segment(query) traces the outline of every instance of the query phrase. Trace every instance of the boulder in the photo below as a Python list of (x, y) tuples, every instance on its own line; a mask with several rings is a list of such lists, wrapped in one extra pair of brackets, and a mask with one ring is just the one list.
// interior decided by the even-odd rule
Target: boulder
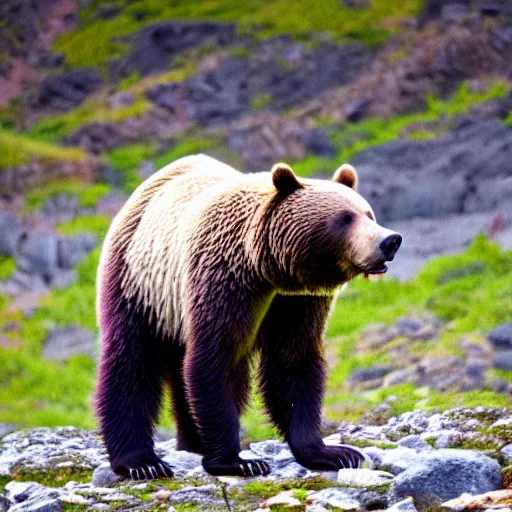
[(507, 324), (502, 324), (496, 327), (487, 333), (487, 338), (496, 350), (512, 350), (512, 323), (505, 323)]
[(98, 245), (98, 239), (94, 234), (82, 233), (58, 240), (58, 266), (64, 269), (72, 269), (87, 255)]
[(29, 231), (22, 234), (19, 244), (19, 253), (17, 261), (19, 269), (28, 274), (37, 274), (42, 276), (45, 280), (49, 281), (58, 265), (58, 238), (56, 234), (48, 232)]
[(91, 67), (89, 68), (81, 68), (54, 75), (49, 75), (44, 78), (40, 85), (36, 101), (35, 108), (45, 109), (68, 110), (76, 107), (82, 103), (86, 97), (99, 89), (102, 85), (102, 77), (98, 69)]
[(512, 159), (512, 130), (496, 120), (473, 123), (447, 135), (433, 140), (398, 140), (362, 151), (354, 156), (351, 163), (357, 168), (360, 179), (360, 193), (370, 201), (378, 219), (386, 222), (423, 217), (439, 217), (453, 214), (481, 212), (502, 208), (504, 213), (508, 211), (505, 205), (512, 195), (512, 170), (508, 164)]
[(43, 352), (44, 359), (59, 360), (65, 360), (72, 356), (79, 354), (94, 355), (94, 342), (95, 338), (94, 333), (90, 330), (76, 325), (70, 326), (58, 327), (51, 330), (44, 343)]
[(208, 44), (218, 47), (230, 44), (235, 38), (235, 25), (231, 23), (219, 23), (212, 21), (167, 21), (146, 26), (129, 38), (132, 48), (124, 60), (118, 64), (116, 72), (119, 76), (127, 76), (135, 72), (143, 76), (155, 72), (167, 70), (173, 57), (181, 53), (187, 48), (198, 47)]
[(16, 254), (18, 241), (21, 235), (21, 223), (16, 214), (9, 211), (0, 211), (0, 255), (14, 256)]
[(422, 452), (413, 465), (398, 475), (391, 484), (388, 496), (389, 503), (394, 504), (412, 496), (419, 511), (428, 511), (440, 505), (445, 501), (456, 498), (465, 493), (474, 494), (481, 494), (500, 489), (501, 483), (501, 470), (499, 464), (493, 459), (480, 453), (466, 450), (455, 450), (443, 449), (430, 452)]

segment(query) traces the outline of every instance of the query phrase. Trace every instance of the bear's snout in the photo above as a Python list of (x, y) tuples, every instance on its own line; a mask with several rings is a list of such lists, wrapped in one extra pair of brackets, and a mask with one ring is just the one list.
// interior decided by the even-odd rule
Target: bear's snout
[(392, 261), (402, 242), (402, 238), (400, 234), (395, 233), (384, 238), (380, 243), (379, 246), (387, 262), (388, 261)]

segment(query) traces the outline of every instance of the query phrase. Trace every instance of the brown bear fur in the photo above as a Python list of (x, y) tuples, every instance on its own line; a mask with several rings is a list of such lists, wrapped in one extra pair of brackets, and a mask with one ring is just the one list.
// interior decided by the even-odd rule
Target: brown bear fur
[[(97, 409), (103, 435), (114, 471), (131, 478), (153, 478), (172, 475), (171, 469), (154, 452), (152, 435), (160, 405), (164, 384), (170, 386), (178, 432), (178, 448), (202, 453), (204, 468), (212, 474), (247, 475), (267, 474), (269, 467), (264, 461), (244, 461), (240, 458), (239, 416), (247, 402), (250, 385), (249, 370), (254, 355), (260, 353), (259, 384), (268, 413), (300, 463), (311, 469), (326, 470), (358, 466), (363, 456), (356, 450), (347, 446), (327, 447), (320, 438), (320, 414), (326, 373), (322, 338), (337, 289), (360, 273), (385, 272), (384, 261), (392, 259), (400, 243), (399, 236), (377, 225), (369, 204), (355, 192), (357, 177), (352, 167), (344, 164), (330, 181), (297, 178), (286, 164), (276, 164), (271, 173), (243, 174), (207, 156), (199, 155), (180, 159), (153, 175), (136, 190), (113, 222), (104, 244), (98, 276), (98, 313), (102, 339), (102, 351), (97, 394)], [(383, 254), (383, 239), (388, 253)]]

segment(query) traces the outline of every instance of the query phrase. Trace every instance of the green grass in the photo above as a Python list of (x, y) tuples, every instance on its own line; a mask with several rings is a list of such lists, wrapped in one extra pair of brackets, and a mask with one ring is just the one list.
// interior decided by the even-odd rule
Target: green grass
[(110, 186), (105, 183), (97, 183), (89, 185), (84, 182), (59, 180), (45, 183), (34, 188), (25, 193), (25, 211), (30, 212), (40, 208), (43, 203), (48, 199), (57, 195), (62, 194), (75, 195), (78, 199), (79, 206), (87, 208), (96, 206), (99, 200), (110, 192)]
[[(512, 251), (502, 252), (497, 246), (479, 235), (463, 255), (438, 257), (428, 264), (414, 281), (403, 283), (391, 280), (382, 280), (375, 282), (356, 280), (340, 298), (329, 325), (327, 336), (337, 340), (333, 348), (337, 353), (338, 363), (330, 374), (327, 409), (331, 418), (337, 418), (341, 415), (355, 419), (370, 408), (384, 401), (387, 396), (394, 395), (399, 399), (390, 403), (393, 413), (400, 413), (415, 407), (444, 409), (458, 405), (473, 406), (477, 405), (496, 406), (512, 405), (510, 399), (504, 395), (485, 390), (468, 393), (443, 393), (429, 390), (427, 396), (420, 396), (417, 389), (411, 384), (400, 385), (375, 392), (354, 393), (345, 388), (345, 383), (353, 370), (391, 362), (389, 354), (384, 350), (367, 351), (361, 355), (353, 353), (358, 334), (367, 324), (379, 322), (390, 323), (402, 316), (428, 310), (449, 323), (449, 328), (444, 330), (437, 341), (429, 344), (418, 343), (419, 354), (436, 357), (461, 354), (457, 342), (463, 337), (474, 333), (475, 340), (481, 339), (484, 333), (498, 324), (509, 321), (512, 308)], [(443, 278), (448, 274), (458, 275), (455, 271), (479, 261), (481, 270), (473, 274), (459, 273), (462, 277), (447, 281)]]
[(111, 218), (104, 215), (89, 215), (91, 216), (77, 217), (71, 221), (60, 223), (58, 226), (58, 231), (64, 235), (70, 235), (78, 233), (93, 233), (97, 235), (100, 240), (104, 238), (111, 222)]
[[(339, 150), (334, 158), (325, 158), (310, 156), (303, 160), (291, 164), (298, 175), (306, 177), (320, 172), (331, 173), (343, 162), (349, 161), (353, 155), (368, 148), (377, 146), (403, 137), (404, 132), (408, 131), (408, 138), (415, 139), (425, 139), (437, 137), (442, 130), (446, 130), (455, 117), (468, 111), (476, 104), (484, 102), (494, 98), (502, 98), (508, 94), (510, 86), (503, 81), (497, 80), (490, 84), (486, 92), (472, 92), (468, 83), (463, 83), (450, 97), (445, 100), (431, 96), (427, 97), (425, 111), (417, 113), (399, 115), (392, 118), (375, 117), (364, 120), (356, 124), (344, 124), (342, 129), (332, 135), (333, 142)], [(441, 122), (439, 131), (434, 133), (425, 129), (423, 125), (430, 122)], [(416, 131), (412, 129), (415, 125), (419, 127)], [(330, 126), (327, 121), (327, 130)]]
[(85, 159), (85, 152), (79, 148), (65, 148), (36, 139), (27, 135), (0, 129), (0, 172), (3, 167), (16, 166), (27, 163), (36, 158), (46, 161), (70, 161), (79, 162)]
[[(12, 257), (7, 256), (0, 254), (0, 281), (8, 279), (12, 275), (16, 268), (16, 260)], [(1, 307), (1, 302), (0, 305)]]
[(129, 105), (115, 109), (110, 108), (107, 103), (107, 98), (104, 93), (100, 93), (89, 98), (78, 108), (70, 112), (46, 117), (37, 122), (32, 128), (31, 133), (34, 137), (46, 140), (53, 140), (58, 139), (73, 132), (82, 126), (95, 122), (106, 123), (110, 122), (114, 123), (118, 123), (130, 118), (134, 118), (142, 116), (150, 107), (150, 103), (145, 99), (142, 93), (135, 95), (133, 103)]
[(110, 20), (93, 19), (90, 8), (81, 14), (81, 26), (77, 30), (59, 35), (54, 44), (54, 50), (65, 54), (67, 64), (72, 67), (91, 66), (104, 66), (110, 60), (122, 56), (129, 46), (119, 41), (122, 37), (131, 34), (149, 23), (161, 20), (192, 19), (210, 19), (235, 22), (240, 32), (257, 32), (257, 37), (266, 37), (282, 33), (294, 34), (297, 38), (306, 37), (313, 31), (328, 33), (337, 40), (352, 38), (371, 44), (381, 43), (391, 34), (399, 30), (399, 21), (418, 13), (424, 0), (407, 0), (396, 2), (373, 1), (368, 9), (355, 10), (346, 7), (337, 0), (325, 0), (321, 2), (306, 0), (291, 3), (285, 0), (251, 0), (241, 3), (230, 0), (211, 0), (207, 2), (188, 2), (183, 0), (167, 3), (157, 0), (120, 1), (118, 5), (123, 6), (122, 13)]
[(141, 177), (138, 175), (137, 170), (142, 161), (150, 159), (154, 153), (154, 149), (149, 144), (133, 144), (135, 145), (123, 146), (108, 152), (104, 155), (108, 160), (111, 166), (121, 175), (124, 188), (127, 192), (132, 192), (142, 181)]
[(185, 137), (169, 150), (163, 153), (157, 153), (151, 145), (147, 144), (137, 144), (120, 147), (104, 154), (112, 167), (121, 175), (124, 188), (127, 192), (131, 192), (142, 182), (142, 178), (137, 174), (137, 169), (143, 160), (152, 160), (157, 170), (174, 161), (182, 157), (192, 154), (207, 152), (218, 145), (219, 141), (215, 138), (210, 138), (193, 136)]
[[(450, 323), (435, 342), (421, 345), (419, 353), (438, 357), (458, 353), (458, 339), (470, 336), (478, 340), (491, 328), (510, 319), (512, 308), (512, 251), (503, 251), (480, 235), (463, 254), (436, 258), (427, 265), (414, 281), (402, 283), (387, 279), (372, 282), (356, 279), (340, 297), (332, 316), (327, 334), (327, 349), (335, 354), (337, 362), (330, 373), (325, 408), (327, 416), (333, 420), (356, 419), (393, 395), (397, 398), (389, 403), (394, 414), (414, 409), (441, 410), (456, 406), (470, 406), (502, 407), (512, 405), (509, 396), (486, 390), (463, 393), (445, 393), (404, 384), (381, 390), (355, 393), (344, 386), (353, 369), (368, 367), (386, 360), (390, 356), (383, 350), (357, 354), (354, 347), (361, 329), (374, 322), (392, 323), (401, 316), (429, 310)], [(54, 290), (47, 296), (31, 318), (22, 318), (20, 314), (0, 314), (0, 329), (5, 321), (21, 322), (23, 344), (20, 350), (0, 348), (0, 421), (28, 425), (50, 425), (72, 424), (81, 427), (91, 427), (95, 423), (90, 404), (90, 396), (94, 386), (95, 364), (85, 355), (60, 363), (40, 361), (40, 351), (49, 327), (77, 323), (95, 330), (95, 280), (100, 248), (78, 265), (79, 282), (64, 290)], [(248, 437), (252, 441), (275, 437), (275, 433), (262, 411), (261, 398), (254, 392), (251, 405), (241, 420)], [(95, 216), (60, 225), (60, 231), (68, 234), (83, 231), (94, 232), (104, 237), (110, 219)], [(161, 420), (166, 427), (172, 427), (169, 417), (169, 402), (168, 398)], [(476, 270), (472, 275), (460, 270), (470, 266)], [(500, 372), (499, 377), (509, 379), (511, 374)], [(0, 308), (5, 308), (8, 303), (0, 300)]]
[(193, 154), (204, 153), (216, 146), (218, 142), (216, 139), (212, 138), (188, 137), (190, 138), (184, 138), (175, 146), (167, 152), (157, 156), (154, 159), (155, 166), (158, 169), (182, 157)]

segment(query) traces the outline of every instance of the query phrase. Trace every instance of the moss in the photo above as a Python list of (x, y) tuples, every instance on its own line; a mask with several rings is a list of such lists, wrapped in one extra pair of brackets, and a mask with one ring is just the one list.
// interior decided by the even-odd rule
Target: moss
[(49, 162), (56, 161), (68, 161), (79, 162), (84, 160), (86, 155), (85, 151), (79, 148), (66, 148), (44, 142), (28, 136), (3, 129), (0, 129), (0, 172), (3, 167), (14, 166), (18, 166), (27, 163), (36, 158)]
[(57, 195), (62, 194), (75, 195), (78, 199), (79, 206), (86, 208), (94, 207), (102, 197), (109, 193), (111, 189), (109, 185), (105, 183), (97, 183), (90, 185), (77, 181), (64, 181), (60, 180), (45, 183), (34, 188), (26, 192), (25, 197), (25, 211), (30, 212), (37, 209), (48, 199)]
[(251, 108), (255, 111), (259, 111), (263, 109), (269, 104), (272, 99), (272, 95), (270, 94), (261, 94), (254, 96), (251, 100)]
[(61, 223), (58, 226), (58, 231), (64, 235), (71, 235), (79, 233), (95, 233), (100, 239), (104, 238), (112, 220), (111, 218), (105, 215), (91, 215), (89, 216), (80, 216), (70, 221)]
[[(14, 257), (7, 256), (0, 254), (0, 281), (8, 279), (14, 272), (16, 268), (16, 261)], [(1, 305), (1, 300), (0, 303)]]
[(312, 477), (314, 478), (294, 479), (275, 481), (256, 480), (248, 483), (243, 486), (242, 490), (249, 495), (256, 495), (264, 498), (268, 498), (277, 494), (280, 492), (290, 490), (305, 492), (311, 490), (319, 490), (332, 487), (341, 487), (335, 482), (319, 477)]
[(95, 122), (100, 123), (118, 123), (130, 118), (135, 118), (140, 117), (149, 110), (150, 104), (141, 93), (135, 95), (133, 103), (119, 108), (113, 109), (108, 106), (107, 97), (105, 93), (99, 93), (89, 98), (78, 108), (68, 113), (50, 116), (38, 121), (33, 127), (31, 132), (33, 136), (47, 140), (55, 140), (69, 134), (87, 124)]
[[(14, 466), (11, 470), (11, 479), (18, 481), (29, 481), (36, 482), (49, 487), (61, 487), (70, 481), (81, 482), (90, 482), (92, 478), (92, 470), (78, 470), (72, 467), (68, 467), (62, 468), (52, 467), (44, 471), (34, 471), (18, 466)], [(52, 466), (55, 466), (59, 461), (52, 462)], [(66, 461), (70, 459), (67, 457)]]
[(81, 25), (77, 30), (59, 35), (54, 42), (54, 50), (65, 54), (67, 64), (72, 67), (105, 65), (109, 60), (117, 58), (127, 51), (128, 45), (121, 42), (123, 36), (131, 34), (151, 22), (173, 19), (211, 19), (236, 22), (241, 33), (257, 33), (258, 37), (264, 38), (282, 33), (293, 34), (299, 39), (309, 36), (312, 31), (327, 32), (337, 40), (356, 39), (368, 44), (378, 44), (399, 29), (399, 21), (418, 12), (423, 0), (405, 0), (399, 4), (391, 2), (372, 2), (369, 8), (355, 11), (342, 5), (336, 0), (321, 1), (307, 0), (290, 5), (286, 0), (263, 1), (251, 0), (243, 4), (228, 0), (219, 0), (215, 2), (186, 2), (182, 0), (170, 3), (166, 3), (159, 0), (138, 0), (130, 2), (120, 2), (123, 7), (121, 14), (108, 20), (96, 19), (90, 16), (81, 16)]
[(114, 169), (121, 175), (124, 189), (128, 192), (132, 193), (142, 181), (136, 170), (143, 161), (148, 159), (154, 154), (154, 150), (149, 144), (134, 144), (136, 145), (124, 146), (115, 149), (105, 154), (106, 157)]
[[(408, 133), (414, 125), (432, 122), (439, 122), (443, 119), (442, 126), (446, 130), (457, 116), (468, 111), (476, 104), (495, 98), (505, 97), (509, 88), (507, 84), (499, 79), (490, 84), (485, 92), (472, 92), (468, 83), (462, 83), (455, 93), (445, 100), (430, 96), (426, 99), (426, 108), (424, 112), (399, 115), (391, 118), (375, 117), (367, 119), (355, 124), (345, 124), (340, 128), (333, 128), (328, 121), (324, 122), (325, 128), (333, 131), (332, 140), (338, 151), (334, 158), (326, 158), (311, 156), (291, 164), (297, 174), (306, 177), (316, 174), (332, 174), (341, 162), (349, 161), (356, 153), (406, 136), (410, 138), (426, 138), (419, 136), (417, 132)], [(432, 138), (433, 134), (429, 134), (427, 138)]]
[(159, 169), (167, 164), (185, 156), (206, 152), (217, 145), (217, 139), (209, 138), (192, 137), (184, 139), (177, 144), (177, 145), (167, 152), (157, 156), (154, 159), (155, 167)]

